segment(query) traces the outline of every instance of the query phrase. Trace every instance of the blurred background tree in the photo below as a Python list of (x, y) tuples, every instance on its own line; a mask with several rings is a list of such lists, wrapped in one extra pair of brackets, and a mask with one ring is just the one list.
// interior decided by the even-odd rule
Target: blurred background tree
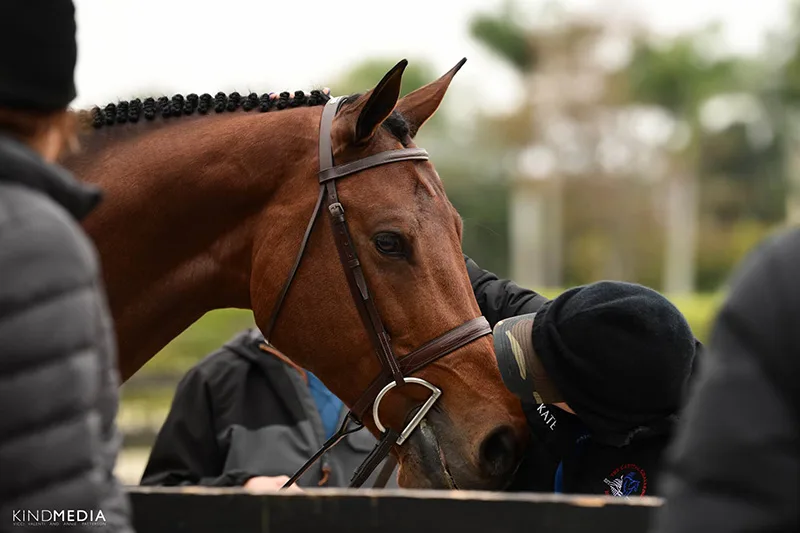
[(786, 188), (784, 192), (787, 222), (795, 224), (800, 223), (800, 126), (798, 122), (800, 118), (800, 1), (790, 0), (790, 21), (788, 31), (773, 36), (772, 46), (765, 58), (768, 67), (774, 69), (774, 83), (768, 85), (765, 92), (769, 99), (772, 121), (777, 127), (780, 159), (783, 165), (783, 172), (786, 178)]
[(636, 39), (632, 59), (623, 72), (628, 84), (628, 101), (659, 107), (673, 120), (674, 126), (664, 184), (666, 242), (663, 289), (673, 294), (690, 294), (695, 288), (695, 267), (697, 259), (697, 233), (699, 225), (699, 205), (701, 193), (698, 181), (702, 163), (705, 135), (701, 114), (704, 105), (715, 96), (739, 90), (736, 74), (737, 59), (715, 59), (699, 47), (709, 38), (714, 38), (713, 29), (702, 33), (684, 35), (666, 43), (656, 44), (646, 37)]
[[(526, 96), (517, 109), (503, 116), (479, 117), (485, 136), (475, 141), (487, 143), (517, 165), (507, 165), (500, 179), (509, 190), (506, 223), (497, 227), (508, 234), (509, 269), (502, 272), (531, 286), (573, 285), (607, 277), (641, 282), (675, 295), (718, 289), (743, 253), (786, 218), (792, 163), (799, 169), (796, 138), (791, 139), (787, 109), (799, 80), (797, 27), (782, 36), (782, 47), (793, 51), (777, 66), (769, 66), (776, 54), (747, 58), (721, 52), (718, 25), (668, 38), (655, 38), (647, 29), (629, 21), (579, 15), (560, 8), (557, 2), (546, 3), (526, 21), (516, 3), (508, 2), (497, 12), (475, 16), (470, 29), (474, 38), (517, 71)], [(773, 88), (780, 81), (780, 94)]]

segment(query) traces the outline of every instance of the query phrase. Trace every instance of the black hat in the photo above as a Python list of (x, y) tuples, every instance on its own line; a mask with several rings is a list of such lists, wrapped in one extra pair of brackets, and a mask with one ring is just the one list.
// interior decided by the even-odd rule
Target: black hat
[(0, 107), (40, 111), (55, 111), (66, 108), (76, 95), (74, 72), (77, 56), (75, 12), (72, 0), (2, 0), (0, 20), (0, 50), (4, 51), (0, 64)]
[(606, 442), (619, 445), (628, 440), (632, 432), (668, 419), (671, 423), (682, 404), (683, 395), (693, 366), (697, 343), (686, 320), (677, 308), (656, 291), (637, 284), (603, 281), (569, 290), (542, 306), (537, 313), (518, 316), (499, 322), (494, 328), (494, 342), (498, 364), (506, 386), (525, 402), (548, 403), (566, 402), (595, 435), (604, 436)]

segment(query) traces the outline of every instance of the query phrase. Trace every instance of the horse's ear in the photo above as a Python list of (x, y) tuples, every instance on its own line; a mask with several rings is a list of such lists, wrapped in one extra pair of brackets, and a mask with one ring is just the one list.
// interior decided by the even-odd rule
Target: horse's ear
[(458, 64), (437, 80), (416, 90), (402, 98), (397, 105), (397, 110), (408, 122), (410, 129), (410, 137), (414, 137), (420, 128), (437, 110), (454, 76), (467, 61), (464, 57)]
[(409, 61), (404, 59), (392, 68), (383, 78), (374, 89), (368, 93), (366, 102), (360, 110), (355, 129), (355, 144), (361, 144), (369, 140), (374, 134), (379, 126), (390, 116), (396, 105), (399, 97), (403, 73)]

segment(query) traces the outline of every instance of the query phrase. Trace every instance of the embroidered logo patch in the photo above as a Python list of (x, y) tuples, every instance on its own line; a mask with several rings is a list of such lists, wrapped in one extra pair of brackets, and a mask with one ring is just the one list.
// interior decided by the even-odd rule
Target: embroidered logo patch
[(626, 498), (645, 495), (647, 488), (647, 477), (644, 470), (634, 464), (624, 464), (612, 471), (610, 475), (604, 479), (604, 483), (608, 486), (604, 494)]

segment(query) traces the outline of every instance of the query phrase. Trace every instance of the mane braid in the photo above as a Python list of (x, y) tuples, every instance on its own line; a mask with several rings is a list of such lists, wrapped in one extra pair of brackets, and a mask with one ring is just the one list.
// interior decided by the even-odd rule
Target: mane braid
[(213, 97), (207, 93), (199, 95), (193, 93), (185, 96), (176, 93), (173, 97), (162, 96), (158, 98), (149, 97), (142, 100), (138, 98), (128, 101), (120, 101), (116, 103), (110, 103), (103, 107), (95, 106), (90, 110), (80, 112), (81, 120), (96, 129), (111, 126), (115, 124), (136, 123), (142, 118), (151, 122), (158, 116), (167, 119), (198, 113), (204, 116), (212, 112), (216, 113), (233, 112), (241, 109), (247, 112), (255, 110), (261, 113), (299, 107), (310, 107), (323, 105), (332, 97), (319, 90), (312, 90), (308, 95), (302, 91), (260, 94), (253, 93), (243, 96), (237, 92), (230, 93), (218, 92)]

